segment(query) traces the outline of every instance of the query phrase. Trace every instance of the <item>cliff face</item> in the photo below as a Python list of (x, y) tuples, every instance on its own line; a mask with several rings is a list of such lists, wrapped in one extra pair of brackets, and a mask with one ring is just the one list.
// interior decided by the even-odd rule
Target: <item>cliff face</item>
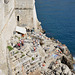
[[(16, 25), (23, 26), (36, 27), (37, 30), (37, 24), (39, 23), (37, 19), (35, 8), (35, 1), (33, 0), (0, 0), (0, 69), (1, 73), (2, 71), (6, 74), (4, 75), (8, 75), (7, 72), (8, 72), (7, 69), (8, 71), (7, 66), (7, 59), (6, 55), (7, 53), (6, 49), (7, 45), (7, 40), (11, 39), (10, 38), (13, 34), (14, 28), (15, 30)], [(17, 20), (19, 17), (19, 21)]]

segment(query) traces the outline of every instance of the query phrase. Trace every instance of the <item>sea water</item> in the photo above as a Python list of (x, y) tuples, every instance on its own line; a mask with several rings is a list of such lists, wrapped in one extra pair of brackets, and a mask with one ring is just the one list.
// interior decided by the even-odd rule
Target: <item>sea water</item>
[(42, 22), (42, 24), (41, 24), (43, 28), (44, 30), (45, 28), (48, 37), (54, 37), (54, 38), (59, 40), (61, 43), (66, 44), (73, 56), (75, 56), (75, 0), (36, 0), (36, 4), (37, 16), (40, 22)]

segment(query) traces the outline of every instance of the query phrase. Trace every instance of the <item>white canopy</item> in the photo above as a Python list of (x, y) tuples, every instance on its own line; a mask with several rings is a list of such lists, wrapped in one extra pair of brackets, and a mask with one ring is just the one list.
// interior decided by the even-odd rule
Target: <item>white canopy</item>
[(17, 26), (16, 29), (17, 32), (24, 34), (26, 34), (26, 29), (23, 27), (21, 27)]

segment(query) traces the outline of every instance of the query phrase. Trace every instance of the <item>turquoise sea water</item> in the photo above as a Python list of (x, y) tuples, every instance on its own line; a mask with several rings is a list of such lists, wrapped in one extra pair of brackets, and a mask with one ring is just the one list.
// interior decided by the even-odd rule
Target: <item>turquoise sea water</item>
[(39, 21), (43, 23), (41, 24), (44, 30), (45, 28), (47, 34), (48, 32), (48, 35), (46, 36), (51, 37), (55, 37), (53, 38), (57, 39), (64, 44), (66, 44), (68, 47), (70, 51), (73, 55), (74, 57), (75, 55), (75, 0), (36, 0), (36, 4), (37, 14)]

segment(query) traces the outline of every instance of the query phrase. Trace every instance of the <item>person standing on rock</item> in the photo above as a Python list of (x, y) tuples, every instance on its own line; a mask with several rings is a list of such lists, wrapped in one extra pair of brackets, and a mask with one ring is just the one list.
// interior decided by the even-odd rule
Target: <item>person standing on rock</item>
[(20, 43), (17, 43), (18, 47), (20, 47)]
[(34, 50), (35, 52), (36, 48), (34, 45)]
[(20, 43), (17, 43), (18, 48), (19, 46), (18, 50), (22, 49), (21, 48), (21, 47)]
[(21, 42), (22, 46), (24, 46), (24, 41), (22, 39)]

